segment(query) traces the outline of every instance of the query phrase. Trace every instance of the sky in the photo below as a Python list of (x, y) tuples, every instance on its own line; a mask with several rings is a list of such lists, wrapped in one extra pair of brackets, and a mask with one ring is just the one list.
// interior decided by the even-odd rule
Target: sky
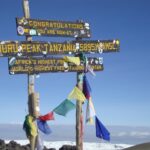
[[(120, 39), (120, 52), (114, 53), (107, 53), (96, 55), (96, 57), (103, 57), (104, 61), (104, 71), (96, 72), (96, 78), (87, 73), (87, 77), (92, 89), (92, 98), (98, 118), (106, 125), (144, 126), (150, 126), (150, 121), (149, 117), (150, 97), (150, 53), (149, 46), (150, 40), (149, 36), (150, 30), (150, 21), (149, 17), (150, 11), (149, 7), (150, 5), (150, 0), (43, 0), (29, 0), (31, 18), (38, 19), (71, 21), (82, 20), (89, 23), (92, 34), (91, 40), (101, 40)], [(0, 111), (1, 115), (0, 119), (0, 123), (22, 123), (26, 114), (28, 113), (27, 104), (28, 91), (27, 90), (27, 75), (9, 75), (8, 68), (8, 58), (0, 57)], [(76, 73), (46, 73), (40, 74), (40, 78), (35, 79), (35, 91), (40, 93), (40, 110), (41, 114), (45, 114), (51, 111), (56, 107), (64, 100), (65, 100), (76, 84)], [(13, 40), (24, 41), (26, 37), (17, 35), (15, 17), (23, 17), (22, 0), (7, 0), (1, 1), (0, 10), (0, 18), (1, 22), (0, 27), (0, 41), (5, 40)], [(51, 122), (53, 124), (75, 124), (75, 109), (72, 112), (68, 113), (66, 117), (55, 115), (55, 121)], [(33, 37), (33, 40), (38, 41), (59, 41), (74, 40), (73, 38), (57, 37)], [(83, 106), (84, 115), (86, 108), (86, 102)]]

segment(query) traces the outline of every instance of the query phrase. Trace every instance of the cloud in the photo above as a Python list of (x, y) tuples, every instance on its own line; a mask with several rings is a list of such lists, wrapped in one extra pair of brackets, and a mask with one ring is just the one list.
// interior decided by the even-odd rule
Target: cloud
[(121, 132), (116, 135), (116, 136), (123, 137), (121, 136), (125, 136), (129, 133), (125, 132)]
[(112, 133), (112, 136), (121, 137), (127, 137), (127, 136), (131, 137), (142, 138), (146, 138), (150, 136), (150, 132), (142, 131), (122, 131), (120, 132)]
[(142, 132), (136, 131), (132, 131), (130, 134), (130, 136), (142, 137), (149, 136), (150, 136), (150, 132)]

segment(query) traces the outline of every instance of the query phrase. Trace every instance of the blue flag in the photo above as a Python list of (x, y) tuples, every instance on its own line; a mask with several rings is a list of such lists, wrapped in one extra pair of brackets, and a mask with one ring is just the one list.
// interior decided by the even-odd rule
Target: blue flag
[(46, 121), (37, 120), (37, 125), (40, 131), (41, 131), (46, 134), (50, 134), (51, 132), (51, 130)]
[(95, 115), (95, 119), (96, 133), (96, 137), (101, 138), (105, 140), (110, 141), (110, 133), (109, 132), (105, 127)]
[(86, 98), (89, 100), (89, 99), (91, 95), (90, 96), (91, 90), (91, 88), (86, 76), (87, 75), (84, 75), (83, 80), (83, 92)]

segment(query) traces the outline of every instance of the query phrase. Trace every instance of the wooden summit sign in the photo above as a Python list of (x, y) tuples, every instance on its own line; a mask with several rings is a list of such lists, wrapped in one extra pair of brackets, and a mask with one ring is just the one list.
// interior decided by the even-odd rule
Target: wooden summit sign
[[(44, 58), (36, 58), (38, 57), (30, 58), (26, 58), (28, 57), (23, 58), (17, 57), (18, 58), (12, 57), (13, 58), (8, 58), (8, 62), (10, 66), (17, 65), (51, 65), (55, 66), (60, 65), (64, 65), (64, 63), (69, 63), (70, 65), (74, 65), (73, 62), (66, 61), (65, 56), (64, 58), (60, 57), (56, 57)], [(87, 58), (88, 62), (87, 61), (88, 65), (98, 65), (103, 63), (103, 62), (101, 57), (98, 58), (94, 57), (89, 57)], [(85, 63), (81, 60), (80, 59), (80, 64), (78, 65), (81, 65)], [(76, 58), (75, 56), (74, 58)]]
[(88, 23), (80, 22), (63, 21), (45, 20), (32, 19), (20, 18), (16, 18), (17, 30), (18, 35), (22, 35), (39, 36), (52, 36), (69, 37), (75, 37), (90, 38), (90, 28)]
[(93, 41), (81, 41), (77, 42), (77, 41), (64, 42), (60, 43), (56, 42), (43, 42), (31, 41), (33, 42), (25, 41), (0, 41), (0, 56), (6, 57), (9, 56), (39, 56), (43, 55), (60, 54), (75, 54), (80, 52), (89, 53), (94, 53), (111, 52), (115, 52), (119, 51), (120, 45), (120, 44), (119, 40), (97, 40)]
[[(16, 58), (9, 58), (8, 63), (9, 61), (9, 73), (12, 74), (34, 74), (38, 73), (55, 72), (83, 72), (85, 69), (84, 65), (82, 63), (79, 65), (78, 66), (73, 64), (74, 63), (64, 63), (66, 62), (62, 59), (64, 58)], [(91, 69), (93, 69), (95, 71), (101, 71), (103, 70), (103, 66), (98, 59), (99, 58), (89, 58), (88, 64), (90, 64)]]

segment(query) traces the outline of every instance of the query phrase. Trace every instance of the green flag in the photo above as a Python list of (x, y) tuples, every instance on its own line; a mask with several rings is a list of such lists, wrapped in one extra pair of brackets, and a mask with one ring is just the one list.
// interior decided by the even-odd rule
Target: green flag
[(65, 115), (70, 111), (75, 108), (75, 104), (74, 104), (69, 100), (67, 99), (63, 101), (60, 105), (56, 107), (53, 111), (58, 114), (63, 116), (67, 116)]

